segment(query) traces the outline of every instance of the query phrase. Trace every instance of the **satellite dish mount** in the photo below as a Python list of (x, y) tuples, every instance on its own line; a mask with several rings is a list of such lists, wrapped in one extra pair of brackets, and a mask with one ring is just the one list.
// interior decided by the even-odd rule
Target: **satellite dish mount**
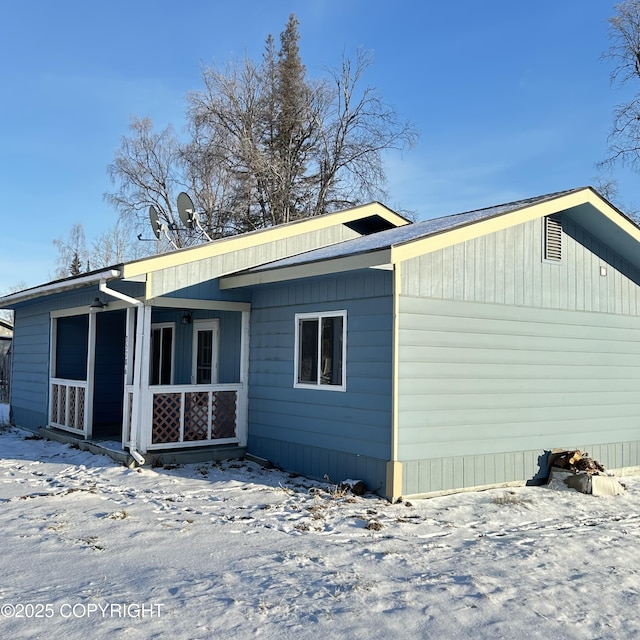
[(164, 234), (168, 242), (172, 245), (174, 249), (179, 249), (175, 243), (171, 238), (168, 233), (169, 228), (167, 224), (160, 221), (158, 213), (154, 206), (150, 204), (149, 211), (149, 216), (152, 229), (156, 239), (160, 239), (161, 234)]
[(179, 215), (182, 222), (186, 228), (191, 230), (197, 228), (200, 232), (208, 241), (212, 240), (200, 223), (200, 216), (198, 212), (196, 212), (195, 207), (191, 199), (187, 193), (181, 191), (177, 198), (177, 206)]

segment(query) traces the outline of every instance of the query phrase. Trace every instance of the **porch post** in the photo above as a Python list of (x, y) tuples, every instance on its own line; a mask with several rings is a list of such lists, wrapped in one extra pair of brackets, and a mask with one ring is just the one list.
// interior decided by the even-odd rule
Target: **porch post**
[(86, 374), (87, 379), (86, 384), (85, 411), (85, 440), (90, 440), (92, 436), (94, 383), (95, 363), (96, 331), (96, 313), (90, 313), (88, 323), (87, 359)]
[(240, 381), (242, 385), (238, 395), (237, 435), (240, 446), (246, 446), (248, 438), (248, 402), (249, 380), (249, 364), (250, 360), (249, 356), (250, 326), (250, 311), (241, 311), (241, 336), (240, 359)]
[(148, 407), (149, 373), (151, 320), (151, 306), (137, 306), (137, 322), (133, 378), (134, 391), (132, 408), (131, 443), (131, 448), (138, 451), (142, 454), (146, 453), (148, 445), (151, 439), (151, 419)]
[(135, 312), (138, 307), (127, 307), (126, 312), (125, 335), (125, 355), (124, 378), (123, 382), (124, 386), (123, 403), (123, 424), (121, 437), (122, 443), (122, 448), (129, 444), (133, 437), (133, 430), (134, 418), (133, 407), (135, 400), (135, 392), (131, 393), (131, 403), (130, 405), (129, 394), (127, 387), (133, 388), (134, 380), (135, 350)]

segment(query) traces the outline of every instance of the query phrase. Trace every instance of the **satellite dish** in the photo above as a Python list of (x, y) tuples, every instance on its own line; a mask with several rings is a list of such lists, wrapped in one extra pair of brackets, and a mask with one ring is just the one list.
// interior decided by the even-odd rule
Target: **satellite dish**
[(193, 229), (196, 224), (195, 220), (196, 214), (194, 205), (191, 199), (187, 193), (181, 191), (177, 198), (177, 205), (179, 216), (184, 226), (189, 229)]
[(153, 233), (157, 239), (160, 239), (161, 229), (161, 225), (159, 219), (158, 212), (152, 204), (149, 208), (149, 217)]

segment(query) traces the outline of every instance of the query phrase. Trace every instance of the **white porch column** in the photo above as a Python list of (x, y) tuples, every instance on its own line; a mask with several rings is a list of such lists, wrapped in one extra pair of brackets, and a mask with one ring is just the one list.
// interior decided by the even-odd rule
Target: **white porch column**
[(250, 310), (243, 310), (241, 318), (241, 335), (240, 358), (240, 381), (242, 385), (238, 395), (237, 437), (238, 437), (240, 446), (246, 446), (248, 438), (248, 407), (249, 379), (250, 327)]
[(151, 441), (151, 408), (149, 402), (149, 372), (151, 324), (151, 317), (152, 307), (147, 305), (137, 307), (137, 322), (133, 379), (134, 394), (133, 398), (131, 436), (131, 448), (138, 451), (142, 454), (146, 453), (147, 448)]

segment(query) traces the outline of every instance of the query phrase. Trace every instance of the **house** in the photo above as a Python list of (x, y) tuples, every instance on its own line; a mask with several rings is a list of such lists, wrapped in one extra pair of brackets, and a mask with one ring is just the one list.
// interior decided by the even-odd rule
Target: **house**
[(43, 285), (1, 298), (0, 306), (15, 310), (12, 410), (16, 425), (62, 430), (89, 441), (120, 438), (122, 448), (135, 455), (228, 446), (306, 476), (334, 479), (359, 478), (371, 489), (391, 498), (530, 481), (544, 473), (547, 453), (554, 447), (586, 449), (608, 468), (623, 471), (640, 466), (640, 229), (589, 186), (414, 224), (377, 203), (226, 239)]
[(13, 333), (13, 325), (9, 320), (0, 318), (0, 402), (4, 403), (8, 402), (10, 378), (10, 356)]

